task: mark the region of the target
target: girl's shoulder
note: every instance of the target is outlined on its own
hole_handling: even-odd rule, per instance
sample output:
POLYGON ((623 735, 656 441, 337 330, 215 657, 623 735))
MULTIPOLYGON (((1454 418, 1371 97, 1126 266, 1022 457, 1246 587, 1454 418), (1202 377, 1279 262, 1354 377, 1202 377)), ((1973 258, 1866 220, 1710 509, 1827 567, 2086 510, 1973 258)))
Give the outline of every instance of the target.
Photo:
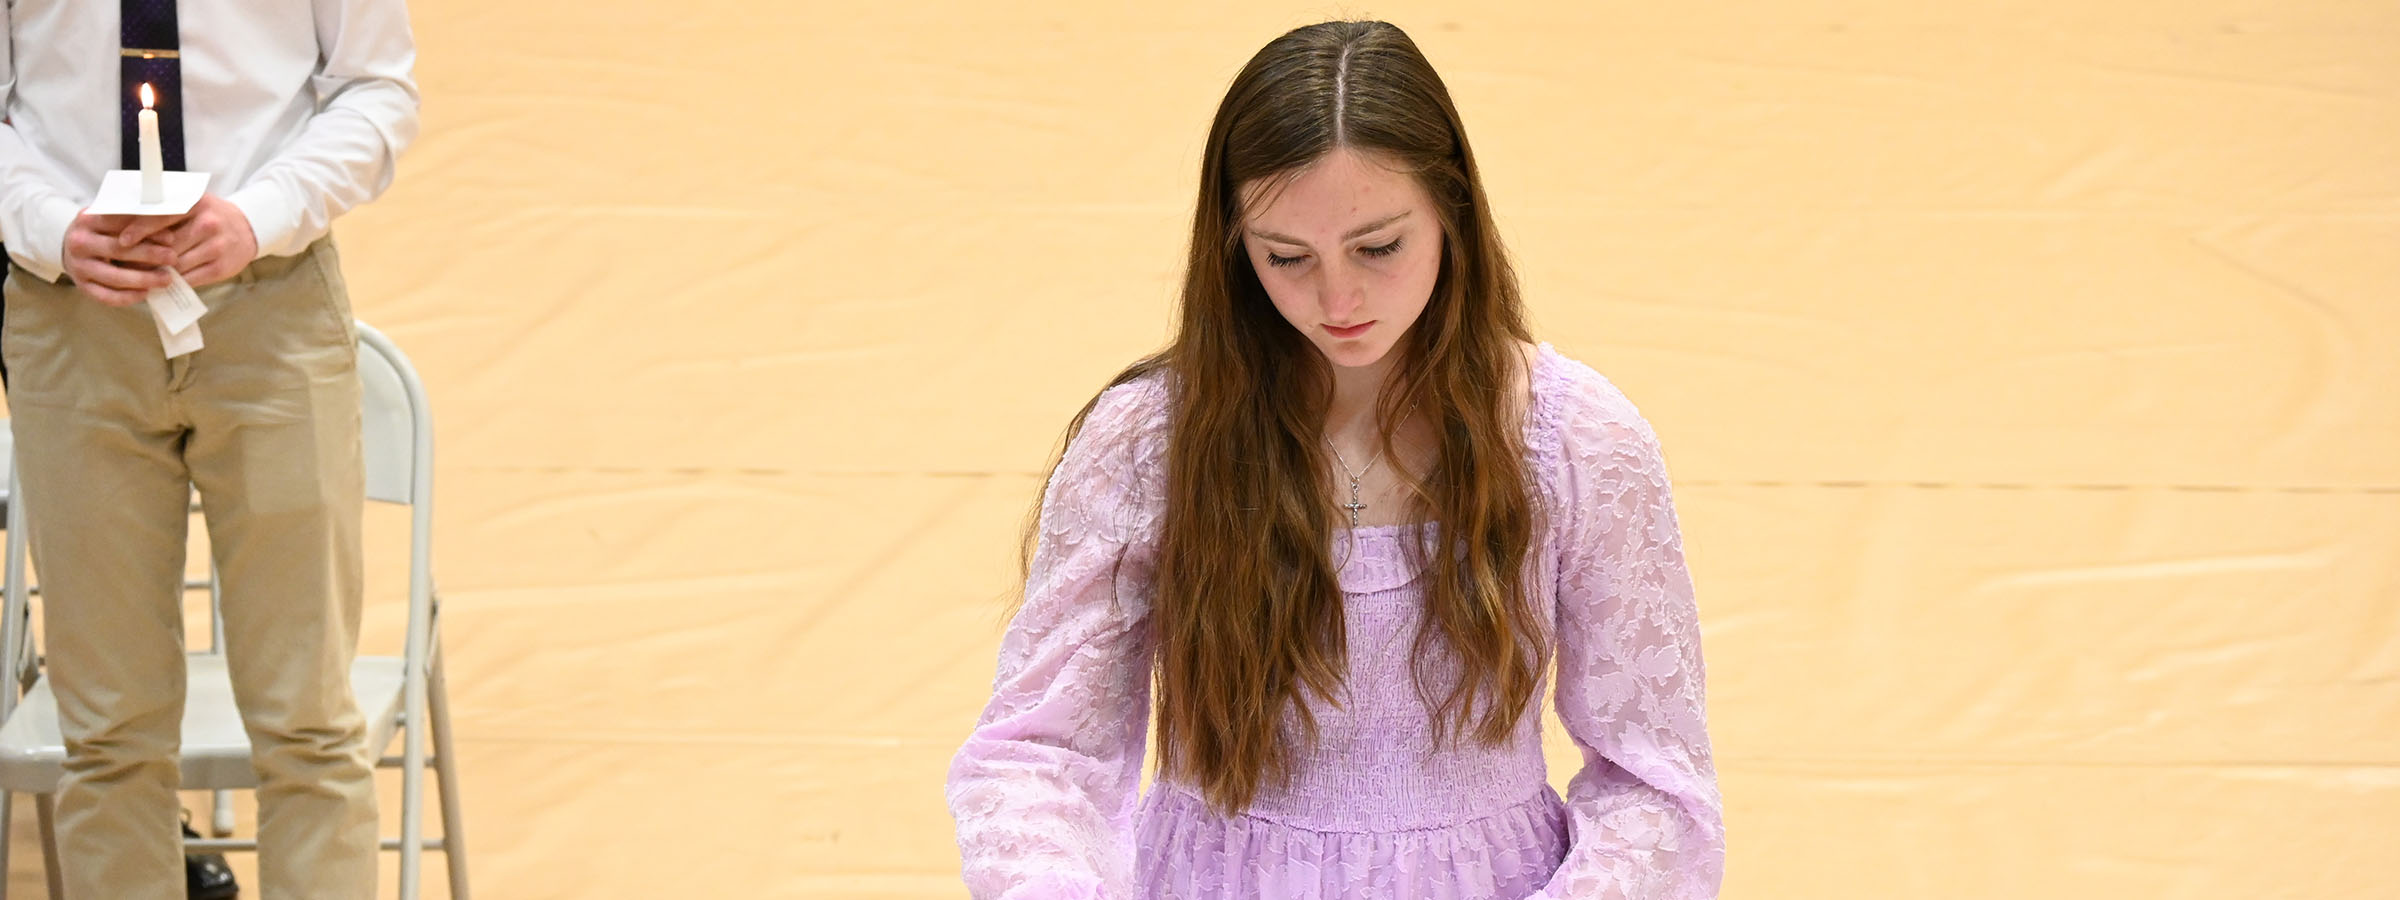
MULTIPOLYGON (((1163 502, 1165 438, 1168 427, 1168 392, 1165 372, 1151 372, 1106 388, 1092 401, 1079 427, 1072 433, 1045 490, 1045 504, 1062 512, 1116 510, 1131 518, 1116 525, 1134 525, 1139 511, 1153 509, 1163 502)), ((1134 528, 1112 528, 1129 535, 1134 528)))
POLYGON ((1169 373, 1162 369, 1144 373, 1105 389, 1094 399, 1075 442, 1082 443, 1088 439, 1094 446, 1128 451, 1162 440, 1168 426, 1171 396, 1168 385, 1169 373))
POLYGON ((1547 342, 1534 349, 1529 367, 1530 392, 1529 433, 1533 447, 1555 466, 1620 447, 1625 443, 1655 444, 1655 433, 1632 401, 1610 380, 1588 364, 1564 354, 1547 342))

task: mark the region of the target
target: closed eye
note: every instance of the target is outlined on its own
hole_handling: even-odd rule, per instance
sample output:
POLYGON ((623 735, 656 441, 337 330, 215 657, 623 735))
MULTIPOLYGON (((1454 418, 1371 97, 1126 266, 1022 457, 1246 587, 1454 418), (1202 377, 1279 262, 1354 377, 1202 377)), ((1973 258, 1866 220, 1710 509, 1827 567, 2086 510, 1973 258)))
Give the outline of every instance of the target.
MULTIPOLYGON (((1371 258, 1383 258, 1398 252, 1404 240, 1397 238, 1390 242, 1379 246, 1359 247, 1359 252, 1371 258)), ((1309 258, 1305 255, 1287 257, 1270 252, 1267 256, 1269 264, 1276 267, 1284 267, 1299 264, 1309 258)))

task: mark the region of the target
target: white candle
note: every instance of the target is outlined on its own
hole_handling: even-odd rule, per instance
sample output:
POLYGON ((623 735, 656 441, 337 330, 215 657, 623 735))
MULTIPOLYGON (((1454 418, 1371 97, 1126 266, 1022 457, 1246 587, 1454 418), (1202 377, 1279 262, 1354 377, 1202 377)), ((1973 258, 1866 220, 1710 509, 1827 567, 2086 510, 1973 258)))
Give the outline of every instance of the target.
POLYGON ((141 202, 146 204, 163 202, 163 160, 154 92, 150 83, 140 85, 140 95, 143 107, 138 113, 139 155, 141 178, 141 202))

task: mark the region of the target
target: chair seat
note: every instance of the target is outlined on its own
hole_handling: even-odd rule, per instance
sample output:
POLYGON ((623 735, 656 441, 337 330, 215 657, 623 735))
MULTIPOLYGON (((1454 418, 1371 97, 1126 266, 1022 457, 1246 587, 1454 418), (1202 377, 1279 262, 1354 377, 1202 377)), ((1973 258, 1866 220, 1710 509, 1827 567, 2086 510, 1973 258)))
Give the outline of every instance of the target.
MULTIPOLYGON (((236 706, 225 657, 213 654, 187 655, 187 696, 182 725, 181 770, 183 790, 252 789, 257 785, 248 738, 236 706)), ((0 790, 25 793, 54 793, 63 777, 64 745, 49 679, 43 678, 28 692, 0 730, 0 790)), ((397 657, 358 657, 352 666, 351 679, 358 705, 368 724, 368 744, 378 756, 390 743, 399 726, 403 697, 404 661, 397 657)))

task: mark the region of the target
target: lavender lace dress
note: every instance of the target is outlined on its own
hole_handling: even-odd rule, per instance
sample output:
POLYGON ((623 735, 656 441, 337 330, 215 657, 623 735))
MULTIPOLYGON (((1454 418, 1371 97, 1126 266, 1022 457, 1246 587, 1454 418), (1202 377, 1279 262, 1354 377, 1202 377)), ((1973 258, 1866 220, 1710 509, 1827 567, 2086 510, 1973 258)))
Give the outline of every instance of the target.
POLYGON ((1429 720, 1408 673, 1422 595, 1402 542, 1418 537, 1408 526, 1364 527, 1335 537, 1350 652, 1346 702, 1336 707, 1310 699, 1320 730, 1291 783, 1231 818, 1212 812, 1189 787, 1161 779, 1137 798, 1149 712, 1147 613, 1162 499, 1166 389, 1154 376, 1104 393, 1048 485, 1025 604, 1003 638, 993 699, 949 770, 948 792, 971 894, 978 898, 1555 898, 1699 900, 1716 896, 1722 870, 1724 828, 1704 718, 1703 671, 1696 612, 1660 452, 1648 424, 1604 377, 1543 344, 1533 367, 1527 450, 1552 522, 1536 551, 1534 587, 1555 621, 1558 712, 1584 759, 1563 800, 1547 784, 1538 716, 1528 713, 1505 745, 1431 748, 1429 720))

